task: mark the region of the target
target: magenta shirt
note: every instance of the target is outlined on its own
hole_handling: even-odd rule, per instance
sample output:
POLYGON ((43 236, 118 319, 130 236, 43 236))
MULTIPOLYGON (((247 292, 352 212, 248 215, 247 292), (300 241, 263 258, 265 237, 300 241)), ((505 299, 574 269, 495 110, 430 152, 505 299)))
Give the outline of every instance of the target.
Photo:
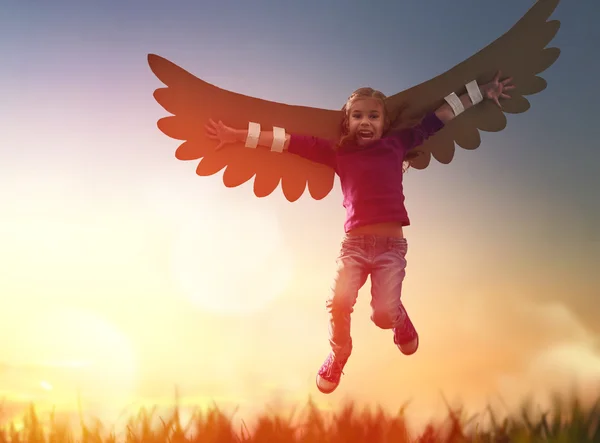
POLYGON ((400 222, 404 226, 410 225, 410 221, 404 203, 402 166, 407 151, 421 144, 428 138, 444 127, 444 123, 433 113, 429 113, 414 127, 392 132, 362 148, 358 146, 346 146, 342 149, 334 150, 334 142, 316 137, 292 134, 289 141, 288 152, 301 156, 309 160, 330 166, 340 178, 343 195, 343 205, 346 210, 345 232, 361 226, 386 222, 400 222))

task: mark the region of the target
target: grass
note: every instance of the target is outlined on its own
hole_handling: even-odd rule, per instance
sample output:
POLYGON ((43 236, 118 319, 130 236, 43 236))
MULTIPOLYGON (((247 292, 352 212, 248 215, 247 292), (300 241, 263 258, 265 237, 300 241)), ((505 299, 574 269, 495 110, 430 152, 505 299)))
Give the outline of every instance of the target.
POLYGON ((126 426, 120 432, 108 431, 97 421, 93 426, 81 420, 76 428, 58 420, 53 412, 46 423, 42 423, 32 404, 18 429, 14 422, 0 422, 0 443, 69 443, 73 442, 90 443, 243 443, 349 443, 368 442, 377 443, 408 442, 423 443, 452 442, 493 443, 516 442, 571 442, 575 443, 600 442, 600 398, 587 408, 575 397, 568 399, 557 396, 550 411, 533 416, 529 402, 524 402, 520 413, 500 419, 490 408, 480 416, 467 417, 463 411, 448 407, 447 418, 438 422, 432 422, 418 431, 411 431, 405 415, 405 407, 398 414, 390 415, 381 410, 358 409, 351 402, 329 417, 321 411, 309 400, 300 417, 286 417, 275 413, 265 414, 255 420, 251 430, 243 421, 239 428, 230 417, 216 406, 203 412, 196 412, 188 422, 182 423, 179 408, 175 407, 167 417, 157 416, 156 409, 148 410, 142 408, 136 416, 129 418, 126 426))

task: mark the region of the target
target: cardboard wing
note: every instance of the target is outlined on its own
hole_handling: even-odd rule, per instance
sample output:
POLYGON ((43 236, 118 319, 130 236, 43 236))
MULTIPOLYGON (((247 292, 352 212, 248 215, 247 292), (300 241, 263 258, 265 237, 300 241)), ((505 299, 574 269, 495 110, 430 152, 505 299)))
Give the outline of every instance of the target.
MULTIPOLYGON (((202 80, 162 57, 150 53, 148 60, 151 71, 167 86, 154 91, 155 100, 172 115, 158 120, 158 127, 166 135, 182 142, 176 150, 176 159, 199 161, 196 172, 201 176, 213 175, 224 169, 223 180, 226 187, 236 187, 254 178, 254 192, 257 197, 269 196, 280 184, 287 201, 293 202, 301 197, 308 185, 309 194, 318 201, 328 195, 334 184, 334 170, 289 153, 275 153, 266 148, 245 148, 243 143, 230 144, 218 151, 214 150, 218 142, 207 137, 204 125, 211 118, 237 128, 247 128, 249 121, 258 122, 264 130, 271 130, 272 126, 284 127, 287 133, 304 134, 334 140, 339 139, 342 111, 284 104, 252 97, 225 90, 202 80)), ((556 35, 560 25, 558 21, 547 21, 560 0, 538 0, 530 10, 505 34, 466 60, 439 76, 389 97, 386 102, 386 107, 394 122, 393 127, 402 127, 417 121, 427 112, 435 109, 442 104, 445 96, 452 92, 461 93, 469 81, 476 79, 480 85, 491 80, 499 69, 505 77, 511 76, 516 89, 510 91, 511 99, 503 102, 503 109, 486 101, 466 111, 418 148, 419 155, 411 165, 417 169, 426 169, 432 156, 440 163, 449 164, 453 158, 456 144, 465 149, 476 149, 480 143, 479 131, 498 132, 506 126, 505 113, 521 113, 529 109, 530 103, 524 96, 542 92, 546 87, 546 81, 538 75, 554 63, 560 54, 559 49, 545 47, 556 35)))

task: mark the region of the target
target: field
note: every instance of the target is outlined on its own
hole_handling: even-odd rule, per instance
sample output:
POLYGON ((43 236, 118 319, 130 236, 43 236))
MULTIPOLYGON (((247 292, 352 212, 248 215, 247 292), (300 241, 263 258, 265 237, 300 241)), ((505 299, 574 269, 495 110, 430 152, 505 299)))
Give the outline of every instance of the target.
POLYGON ((310 400, 298 415, 288 416, 266 413, 249 426, 242 420, 240 426, 234 424, 232 415, 224 413, 216 406, 194 414, 189 421, 183 422, 176 406, 168 416, 158 416, 155 410, 141 409, 137 416, 129 418, 128 424, 121 430, 106 430, 100 422, 91 425, 82 421, 76 426, 71 426, 51 415, 50 419, 43 423, 33 404, 18 425, 13 422, 1 422, 0 443, 67 443, 71 442, 94 443, 138 442, 151 443, 236 443, 240 442, 267 443, 347 443, 370 442, 378 443, 407 442, 429 443, 440 442, 600 442, 600 399, 586 407, 577 398, 557 397, 552 410, 535 414, 526 401, 520 413, 498 419, 490 407, 484 414, 468 416, 462 411, 448 408, 447 418, 439 422, 432 422, 418 431, 411 430, 402 408, 397 415, 387 414, 380 410, 360 409, 350 404, 328 416, 318 409, 310 400))

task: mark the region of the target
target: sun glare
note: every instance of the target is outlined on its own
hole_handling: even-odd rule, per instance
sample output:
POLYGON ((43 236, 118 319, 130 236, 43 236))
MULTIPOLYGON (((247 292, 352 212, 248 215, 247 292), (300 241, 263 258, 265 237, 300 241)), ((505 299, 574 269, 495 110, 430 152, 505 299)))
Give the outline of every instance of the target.
POLYGON ((78 397, 84 402, 99 404, 118 404, 120 408, 133 394, 136 370, 133 351, 126 337, 110 322, 88 311, 66 307, 38 306, 35 310, 14 309, 3 323, 8 331, 1 331, 3 337, 11 337, 10 343, 3 343, 0 347, 4 359, 10 364, 11 370, 0 375, 3 385, 11 387, 10 392, 4 392, 9 397, 26 397, 61 405, 75 405, 78 397), (81 362, 74 366, 73 361, 81 362))
POLYGON ((195 211, 180 222, 172 243, 171 256, 171 270, 173 278, 182 292, 198 308, 214 313, 245 314, 257 311, 283 293, 292 275, 291 257, 284 247, 282 230, 275 215, 263 208, 257 209, 248 204, 229 205, 224 202, 206 201, 199 205, 195 201, 195 211))

